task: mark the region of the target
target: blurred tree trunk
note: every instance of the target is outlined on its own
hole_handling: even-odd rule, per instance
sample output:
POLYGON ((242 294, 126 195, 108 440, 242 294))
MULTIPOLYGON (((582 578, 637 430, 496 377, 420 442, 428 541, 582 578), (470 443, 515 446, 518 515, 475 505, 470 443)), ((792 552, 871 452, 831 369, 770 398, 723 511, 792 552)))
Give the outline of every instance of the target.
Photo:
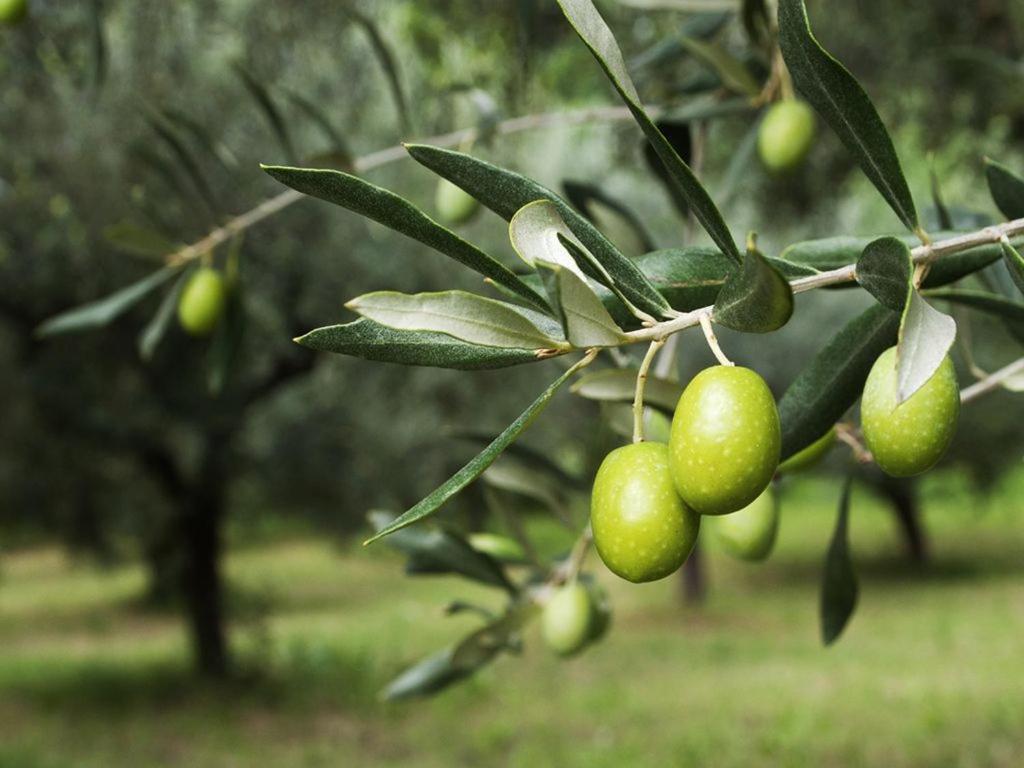
POLYGON ((183 549, 182 587, 197 672, 205 677, 222 678, 230 673, 230 663, 224 617, 224 590, 220 561, 222 548, 221 529, 225 506, 225 463, 226 441, 216 436, 207 436, 198 473, 192 486, 183 497, 180 519, 183 549))

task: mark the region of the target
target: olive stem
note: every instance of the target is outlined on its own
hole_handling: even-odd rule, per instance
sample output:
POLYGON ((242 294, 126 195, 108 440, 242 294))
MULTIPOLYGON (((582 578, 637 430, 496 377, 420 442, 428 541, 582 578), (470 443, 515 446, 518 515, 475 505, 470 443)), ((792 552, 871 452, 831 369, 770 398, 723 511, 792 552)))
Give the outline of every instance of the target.
POLYGON ((844 422, 842 422, 836 425, 836 435, 839 440, 851 448, 855 459, 862 464, 868 464, 873 462, 873 456, 863 443, 860 432, 854 425, 844 422))
POLYGON ((1019 373, 1024 373, 1024 356, 1015 361, 992 373, 961 391, 961 403, 965 404, 997 388, 1008 379, 1019 373))
POLYGON ((703 332, 708 344, 719 363, 722 365, 731 367, 735 365, 724 353, 719 344, 711 322, 711 312, 700 313, 699 320, 703 332))
POLYGON ((639 443, 644 441, 644 393, 650 367, 658 351, 665 343, 666 339, 657 339, 651 343, 641 363, 637 376, 633 409, 633 419, 634 423, 633 434, 633 443, 639 443))

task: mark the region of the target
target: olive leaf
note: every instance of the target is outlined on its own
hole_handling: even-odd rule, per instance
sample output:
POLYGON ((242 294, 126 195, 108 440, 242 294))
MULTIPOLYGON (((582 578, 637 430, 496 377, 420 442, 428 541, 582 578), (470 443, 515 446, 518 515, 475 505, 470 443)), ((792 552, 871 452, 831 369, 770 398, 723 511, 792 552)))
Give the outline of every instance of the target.
POLYGON ((1024 322, 1024 303, 1010 299, 1001 295, 980 290, 953 288, 945 288, 926 291, 924 295, 930 299, 939 299, 969 307, 1015 322, 1024 322))
POLYGON ((990 193, 996 206, 1005 217, 1011 220, 1024 217, 1024 179, 1005 166, 992 159, 985 157, 984 162, 986 178, 990 193))
POLYGON ((581 278, 584 278, 583 266, 577 262, 559 238, 559 234, 581 249, 585 249, 562 218, 556 205, 548 200, 537 200, 524 206, 514 214, 509 223, 509 237, 514 250, 527 264, 534 266, 539 261, 567 268, 581 278))
POLYGON ((582 278, 571 269, 560 265, 538 260, 535 264, 547 288, 551 303, 559 313, 567 341, 577 348, 612 347, 621 345, 626 339, 621 329, 616 324, 598 297, 582 278))
POLYGON ((437 511, 452 497, 480 476, 532 423, 543 410, 561 387, 584 365, 588 364, 592 358, 585 357, 558 378, 518 417, 481 452, 438 488, 364 543, 368 544, 427 517, 437 511))
POLYGON ((669 173, 671 182, 678 192, 685 197, 694 215, 722 251, 739 262, 741 257, 731 234, 719 210, 684 160, 679 155, 644 110, 640 97, 627 71, 622 54, 612 33, 591 0, 557 0, 565 16, 602 67, 619 94, 627 105, 641 129, 658 154, 669 173))
POLYGON ((244 86, 258 107, 268 125, 277 139, 286 160, 292 163, 297 162, 298 157, 288 127, 268 89, 263 84, 253 73, 240 64, 235 64, 234 69, 244 86))
POLYGON ((168 281, 182 269, 180 265, 165 267, 152 273, 146 277, 106 297, 66 311, 43 322, 35 331, 36 336, 41 338, 64 333, 85 331, 104 327, 137 304, 153 291, 168 281))
POLYGON ((141 359, 147 361, 151 360, 160 342, 168 330, 175 315, 180 295, 191 274, 191 270, 185 270, 169 291, 165 295, 156 312, 139 335, 137 342, 137 348, 141 359))
POLYGON ((492 488, 526 497, 535 500, 566 521, 571 517, 560 489, 558 481, 537 472, 534 467, 523 462, 509 460, 508 456, 503 456, 483 473, 481 480, 492 488))
MULTIPOLYGON (((630 402, 634 400, 638 372, 634 369, 614 369, 583 375, 571 388, 571 392, 587 399, 605 402, 630 402)), ((683 391, 682 385, 677 382, 652 376, 648 376, 644 393, 644 404, 672 416, 683 391)))
POLYGON ((956 339, 956 324, 953 318, 936 310, 927 303, 917 290, 911 287, 901 319, 897 348, 897 403, 904 402, 926 383, 938 369, 956 339))
POLYGON ((744 94, 748 96, 756 96, 760 90, 760 85, 747 68, 742 62, 718 44, 685 37, 680 39, 680 44, 698 60, 713 70, 718 76, 726 88, 740 94, 744 94))
MULTIPOLYGON (((473 548, 464 537, 454 531, 440 528, 424 529, 419 528, 400 530, 386 540, 390 546, 408 555, 406 570, 407 574, 457 574, 481 583, 501 588, 513 594, 517 591, 515 585, 510 581, 501 565, 490 556, 473 548)), ((382 530, 394 520, 394 516, 387 512, 376 510, 369 513, 368 517, 375 530, 382 530)))
POLYGON ((936 217, 939 225, 943 230, 948 230, 954 228, 953 218, 943 198, 940 182, 937 173, 934 162, 934 156, 929 156, 929 186, 936 217))
POLYGON ((843 485, 836 524, 824 564, 820 604, 821 637, 824 645, 830 645, 841 635, 856 608, 858 597, 858 586, 849 547, 849 512, 853 478, 851 473, 843 485))
POLYGON ((219 394, 223 389, 238 359, 247 322, 242 286, 236 279, 229 284, 226 302, 222 316, 216 326, 209 348, 207 360, 207 387, 211 394, 219 394))
POLYGON ((764 333, 776 330, 787 323, 793 313, 793 297, 792 290, 786 277, 766 260, 757 249, 748 249, 744 257, 741 269, 733 272, 727 277, 715 301, 713 315, 715 322, 738 331, 754 333, 764 333))
POLYGON ((653 239, 640 219, 630 208, 619 200, 607 194, 598 186, 584 182, 566 180, 561 184, 570 203, 584 214, 604 234, 626 253, 634 256, 654 250, 655 246, 653 239))
POLYGON ((549 311, 543 298, 498 261, 436 222, 407 200, 391 192, 343 171, 262 166, 267 173, 284 184, 304 194, 336 204, 375 221, 430 247, 506 287, 521 298, 544 311, 549 311))
POLYGON ((875 297, 881 304, 897 312, 902 312, 907 302, 914 270, 910 249, 905 243, 894 237, 884 237, 873 241, 866 246, 856 265, 856 278, 859 284, 875 297))
POLYGON ((590 222, 556 194, 531 179, 456 151, 423 145, 407 145, 406 149, 415 160, 463 189, 487 207, 509 222, 524 206, 539 200, 546 200, 554 204, 559 215, 582 245, 611 277, 617 287, 638 307, 644 311, 657 316, 669 309, 668 303, 649 282, 631 260, 624 255, 590 222))
POLYGON ((313 350, 340 354, 372 361, 463 370, 479 370, 501 368, 533 362, 542 359, 534 349, 505 348, 472 344, 455 338, 445 333, 396 330, 363 317, 354 322, 317 328, 296 339, 297 343, 313 350))
POLYGON ((148 228, 140 226, 129 221, 123 221, 103 228, 103 236, 106 241, 119 250, 134 255, 148 257, 162 257, 176 250, 176 245, 163 235, 148 228))
POLYGON ((835 132, 903 223, 912 231, 919 227, 917 212, 892 141, 874 106, 854 76, 839 62, 821 47, 813 35, 803 0, 779 0, 778 15, 780 49, 797 88, 835 132))
POLYGON ((771 19, 766 0, 742 0, 740 15, 744 29, 751 43, 756 46, 766 46, 771 42, 772 32, 771 19))
POLYGON ((895 342, 901 315, 877 303, 844 326, 798 375, 785 392, 778 405, 782 430, 782 459, 786 459, 812 443, 831 428, 859 398, 869 372, 878 356, 895 342))
POLYGON ((1002 241, 1001 246, 1008 271, 1014 283, 1021 293, 1024 293, 1024 258, 1014 246, 1007 241, 1002 241))
POLYGON ((487 346, 537 350, 565 348, 565 343, 548 336, 512 305, 463 291, 448 291, 410 295, 391 291, 380 291, 359 296, 346 304, 347 308, 378 323, 398 330, 446 333, 463 341, 487 346))

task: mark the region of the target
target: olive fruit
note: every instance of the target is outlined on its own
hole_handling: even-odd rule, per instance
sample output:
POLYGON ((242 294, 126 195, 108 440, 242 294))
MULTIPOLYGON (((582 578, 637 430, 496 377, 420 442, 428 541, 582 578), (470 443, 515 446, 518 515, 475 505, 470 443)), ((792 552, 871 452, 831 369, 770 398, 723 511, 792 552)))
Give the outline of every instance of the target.
POLYGON ((28 11, 28 4, 27 0, 0 0, 0 24, 13 25, 19 23, 26 18, 28 11))
POLYGON ((669 449, 664 443, 642 442, 617 448, 606 456, 596 475, 591 502, 591 524, 596 548, 605 565, 615 574, 634 583, 653 581, 668 576, 679 568, 692 550, 699 530, 699 518, 680 498, 675 489, 669 468, 669 449))
POLYGON ((806 447, 795 453, 780 464, 777 471, 781 473, 793 473, 803 471, 817 464, 828 452, 834 445, 836 441, 836 430, 834 425, 829 431, 806 447))
POLYGON ((484 532, 470 534, 467 538, 471 546, 477 551, 488 555, 502 562, 515 563, 523 562, 526 558, 523 548, 518 542, 505 536, 484 532))
POLYGON ((226 289, 223 277, 217 270, 209 267, 201 267, 191 276, 182 290, 178 304, 177 312, 180 325, 189 334, 195 336, 207 336, 213 331, 222 314, 226 298, 226 289))
POLYGON ((678 492, 686 504, 701 514, 718 515, 734 512, 750 504, 768 485, 777 468, 781 447, 781 433, 778 413, 774 399, 764 380, 753 370, 735 366, 714 366, 701 371, 686 387, 676 407, 669 444, 671 472, 678 492))
POLYGON ((436 190, 435 204, 439 218, 442 223, 452 226, 462 225, 470 221, 477 213, 479 209, 479 202, 460 187, 445 179, 441 179, 436 190))
POLYGON ((897 404, 897 389, 896 346, 879 355, 867 378, 861 403, 861 418, 864 437, 876 463, 887 474, 898 477, 906 477, 922 473, 936 464, 946 451, 955 433, 960 407, 959 389, 952 361, 947 355, 938 369, 922 387, 901 404, 897 404))
POLYGON ((791 98, 770 106, 758 130, 758 151, 764 166, 772 173, 783 173, 793 170, 803 162, 811 148, 815 131, 815 119, 813 111, 806 103, 791 98))
POLYGON ((770 486, 750 504, 738 511, 725 515, 716 517, 711 520, 712 532, 719 543, 727 553, 742 560, 757 561, 765 559, 771 552, 775 542, 779 520, 778 504, 770 486))
POLYGON ((584 586, 577 582, 571 582, 556 590, 544 607, 541 623, 542 635, 545 642, 555 653, 564 656, 570 656, 580 651, 590 641, 593 625, 593 612, 590 594, 584 586))

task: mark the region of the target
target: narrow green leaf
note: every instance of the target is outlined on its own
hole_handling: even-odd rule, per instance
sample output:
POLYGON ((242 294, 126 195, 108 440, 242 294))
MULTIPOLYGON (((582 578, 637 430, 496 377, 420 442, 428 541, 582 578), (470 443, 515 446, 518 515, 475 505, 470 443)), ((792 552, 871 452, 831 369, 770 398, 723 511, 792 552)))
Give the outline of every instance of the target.
MULTIPOLYGON (((500 564, 491 557, 474 549, 464 537, 454 531, 438 528, 427 529, 419 528, 400 530, 386 540, 389 545, 409 556, 405 571, 411 575, 426 575, 457 574, 484 584, 501 588, 514 594, 517 589, 509 580, 500 564)), ((381 530, 394 521, 394 515, 378 510, 369 513, 368 517, 375 530, 381 530)))
POLYGON ((611 31, 590 0, 559 0, 559 4, 570 23, 601 65, 666 167, 675 187, 687 200, 694 215, 722 251, 740 263, 740 254, 721 214, 690 168, 676 152, 644 110, 638 93, 626 69, 622 54, 611 31))
MULTIPOLYGON (((563 487, 569 487, 575 489, 581 489, 589 486, 581 477, 566 471, 561 465, 545 454, 532 447, 519 443, 514 443, 507 448, 504 454, 504 458, 514 457, 518 463, 525 465, 532 470, 553 477, 563 487)), ((493 439, 493 434, 475 430, 455 429, 450 436, 454 438, 473 442, 483 445, 488 445, 493 439)))
POLYGON ((1004 241, 1000 243, 1003 254, 1005 263, 1013 282, 1021 293, 1024 293, 1024 258, 1014 246, 1007 241, 1004 241))
POLYGON ((391 192, 342 171, 263 166, 266 172, 286 185, 303 193, 335 204, 385 225, 446 255, 500 284, 543 311, 549 311, 543 298, 518 278, 512 271, 490 256, 433 220, 407 200, 391 192))
POLYGON ((103 236, 113 247, 130 254, 147 257, 162 257, 174 251, 176 247, 174 243, 159 233, 128 221, 123 221, 103 228, 103 236))
POLYGON ((1001 295, 979 290, 951 288, 924 291, 926 298, 943 300, 969 307, 1015 322, 1024 322, 1024 303, 1007 298, 1001 295))
POLYGON ((168 121, 188 133, 194 142, 201 146, 206 152, 220 163, 225 170, 232 170, 238 167, 239 162, 237 157, 225 143, 214 138, 206 127, 200 122, 181 110, 170 108, 162 108, 161 115, 168 121))
POLYGON ((694 13, 709 13, 717 11, 732 11, 738 8, 739 0, 617 0, 620 4, 639 9, 648 10, 670 10, 694 13))
POLYGON ((866 246, 856 264, 856 278, 859 284, 875 297, 881 304, 897 312, 902 312, 907 302, 909 293, 912 289, 913 265, 910 249, 905 243, 894 237, 884 237, 873 241, 866 246))
POLYGON ((345 138, 320 106, 296 91, 288 91, 287 95, 290 101, 316 125, 327 140, 329 144, 331 154, 343 163, 338 167, 352 169, 352 154, 345 138))
POLYGON ((940 228, 947 230, 954 228, 953 219, 947 206, 944 201, 938 176, 934 163, 934 156, 929 157, 929 185, 933 204, 940 228))
POLYGON ((503 348, 470 344, 443 333, 395 330, 361 317, 355 322, 318 328, 296 339, 297 343, 314 350, 346 355, 373 361, 464 370, 494 369, 534 362, 542 359, 534 349, 503 348))
POLYGON ((185 171, 206 207, 208 213, 215 215, 219 212, 219 205, 215 195, 204 174, 202 166, 174 128, 161 117, 154 114, 148 114, 146 119, 150 126, 176 157, 180 165, 185 171))
POLYGON ((666 301, 646 279, 633 262, 624 255, 592 224, 557 195, 538 183, 521 175, 492 165, 462 153, 425 145, 407 145, 406 149, 415 160, 463 189, 487 207, 509 222, 527 204, 540 200, 547 200, 554 204, 559 215, 586 250, 595 258, 634 304, 644 311, 656 316, 662 315, 669 307, 666 301))
POLYGON ((405 670, 382 691, 381 698, 386 701, 396 701, 415 697, 432 695, 465 678, 474 673, 474 669, 456 667, 452 661, 454 646, 437 652, 427 657, 420 662, 405 670))
POLYGON ((176 311, 180 294, 191 274, 191 270, 185 270, 172 287, 165 295, 157 311, 141 332, 137 341, 137 347, 141 359, 145 361, 151 360, 160 342, 170 327, 176 311))
POLYGON ((897 348, 898 403, 904 402, 929 380, 938 369, 956 339, 956 324, 953 318, 932 308, 921 296, 917 290, 911 289, 901 320, 897 348))
POLYGON ((568 519, 570 515, 559 485, 554 481, 537 473, 533 467, 526 464, 509 460, 507 456, 503 456, 486 470, 480 479, 488 485, 499 490, 521 495, 539 502, 552 512, 564 519, 568 519))
POLYGON ((222 392, 236 366, 241 350, 243 339, 247 325, 247 319, 242 288, 236 277, 229 287, 229 291, 223 315, 217 325, 210 343, 207 364, 207 386, 210 393, 216 395, 222 392))
POLYGON ((749 40, 754 46, 765 47, 772 42, 772 28, 770 14, 765 0, 742 0, 740 15, 744 28, 749 40))
MULTIPOLYGON (((634 401, 637 375, 637 370, 623 369, 613 369, 589 374, 582 377, 571 387, 571 392, 588 399, 607 402, 630 402, 634 401)), ((646 383, 644 398, 645 405, 655 408, 669 416, 673 415, 683 391, 682 385, 675 381, 649 376, 646 383)))
POLYGON ((92 0, 91 29, 92 55, 92 85, 94 92, 98 92, 105 81, 108 68, 108 48, 104 22, 104 13, 103 0, 92 0))
POLYGON ((636 213, 619 200, 609 195, 596 185, 584 182, 566 180, 561 183, 568 200, 592 222, 613 242, 625 252, 634 256, 654 250, 653 239, 636 213))
POLYGON ((699 246, 689 246, 681 248, 663 249, 645 254, 637 259, 637 265, 677 311, 688 311, 713 304, 729 275, 737 271, 735 263, 715 248, 699 246))
POLYGON ((575 347, 583 349, 597 347, 612 347, 622 345, 626 340, 622 331, 615 323, 599 298, 583 279, 572 270, 566 267, 537 260, 536 266, 548 289, 552 304, 560 314, 567 341, 575 347))
POLYGON ((788 280, 756 250, 748 250, 744 257, 742 268, 729 275, 715 301, 713 316, 715 322, 736 330, 753 333, 764 333, 776 330, 787 323, 793 313, 793 295, 788 280))
POLYGON ((533 322, 506 303, 461 291, 449 291, 411 295, 388 291, 380 291, 359 296, 346 304, 347 308, 378 323, 398 330, 446 333, 469 343, 495 347, 542 350, 564 348, 565 344, 544 334, 533 322))
POLYGON ((181 270, 181 266, 165 267, 130 285, 106 297, 64 312, 42 323, 36 330, 36 336, 40 338, 65 333, 92 330, 105 326, 135 305, 157 288, 168 281, 181 270))
POLYGON ((387 41, 372 18, 350 7, 341 6, 339 10, 349 16, 362 27, 368 38, 375 56, 384 71, 387 82, 398 113, 402 130, 407 133, 412 132, 412 120, 402 81, 397 59, 387 41))
POLYGON ((556 205, 547 200, 537 200, 524 206, 509 221, 509 237, 513 248, 523 261, 531 266, 535 266, 538 261, 567 268, 583 278, 585 264, 578 264, 572 255, 559 239, 558 235, 562 235, 581 249, 585 249, 562 218, 556 205))
POLYGON ((858 586, 849 547, 849 510, 853 479, 851 474, 845 481, 840 501, 837 520, 824 565, 821 593, 820 612, 822 641, 826 646, 832 644, 843 632, 856 607, 858 598, 858 586))
POLYGON ((1024 217, 1024 179, 1005 166, 989 158, 985 158, 984 162, 986 178, 992 198, 1000 212, 1010 220, 1024 217))
POLYGON ((713 70, 719 77, 725 87, 737 93, 755 97, 760 91, 760 85, 742 62, 718 44, 691 38, 681 38, 680 43, 698 60, 713 70))
POLYGON ((835 132, 903 223, 912 231, 918 229, 918 216, 893 143, 870 99, 850 72, 819 45, 813 35, 803 0, 779 0, 778 15, 781 51, 797 88, 835 132))
POLYGON ((795 378, 778 403, 782 430, 782 459, 786 459, 824 435, 859 398, 868 374, 878 356, 896 341, 900 315, 881 305, 875 305, 843 327, 795 378))
POLYGON ((291 163, 297 163, 298 157, 288 127, 269 91, 251 72, 241 65, 236 65, 234 69, 248 92, 256 103, 279 143, 286 159, 291 163))
POLYGON ((434 513, 452 497, 481 475, 532 423, 548 404, 557 392, 590 358, 584 358, 557 379, 516 419, 481 452, 438 488, 365 543, 368 544, 416 522, 434 513))

